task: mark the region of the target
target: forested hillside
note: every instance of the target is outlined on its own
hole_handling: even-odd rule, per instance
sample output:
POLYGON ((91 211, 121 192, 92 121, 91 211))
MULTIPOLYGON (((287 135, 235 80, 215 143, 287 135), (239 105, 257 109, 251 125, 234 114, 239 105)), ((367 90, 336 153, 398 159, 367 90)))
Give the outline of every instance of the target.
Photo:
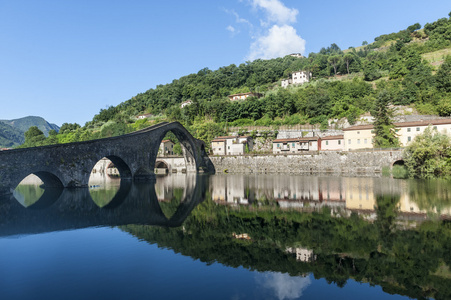
POLYGON ((343 50, 335 44, 302 58, 288 56, 269 60, 257 60, 236 65, 232 64, 213 71, 206 68, 135 96, 117 106, 103 109, 83 127, 76 124, 64 124, 62 133, 52 138, 51 142, 67 142, 121 134, 145 127, 152 123, 164 120, 181 122, 197 137, 209 142, 215 135, 225 134, 224 128, 228 125, 242 126, 253 125, 277 126, 287 124, 321 123, 323 128, 327 127, 329 119, 347 118, 352 125, 362 113, 371 111, 379 94, 389 95, 390 104, 411 106, 421 113, 447 116, 451 115, 451 18, 443 18, 422 27, 418 23, 398 32, 379 36, 370 44, 363 42, 363 46, 343 50), (299 70, 305 70, 314 76, 310 83, 285 89, 280 87, 280 80, 299 70), (227 95, 249 91, 263 93, 264 97, 232 102, 228 100, 227 95), (136 116, 143 113, 150 113, 155 116, 147 120, 136 121, 136 116), (180 104, 190 98, 194 103, 180 109, 180 104))
POLYGON ((46 120, 41 117, 31 116, 21 118, 12 120, 0 120, 0 147, 7 147, 5 148, 14 147, 20 145, 26 140, 24 134, 30 127, 35 126, 39 128, 45 136, 48 136, 50 131, 53 130, 57 131, 60 129, 57 125, 48 123, 46 120))
POLYGON ((17 146, 23 143, 24 141, 24 133, 21 131, 11 126, 4 123, 0 122, 0 148, 9 148, 17 146))

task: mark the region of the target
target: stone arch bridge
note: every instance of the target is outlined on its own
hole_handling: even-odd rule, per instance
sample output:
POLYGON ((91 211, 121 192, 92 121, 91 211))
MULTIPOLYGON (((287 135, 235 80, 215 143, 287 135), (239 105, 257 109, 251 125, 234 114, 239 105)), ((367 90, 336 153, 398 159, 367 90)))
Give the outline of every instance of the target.
POLYGON ((208 173, 214 173, 214 167, 205 151, 205 145, 203 141, 196 139, 178 122, 164 122, 139 131, 120 136, 89 141, 4 151, 0 151, 0 195, 10 194, 21 181, 30 174, 34 174, 44 182, 45 187, 87 187, 91 171, 97 162, 105 157, 111 160, 119 171, 122 180, 145 180, 153 178, 155 165, 160 143, 168 132, 173 132, 183 146, 184 155, 187 172, 208 173))

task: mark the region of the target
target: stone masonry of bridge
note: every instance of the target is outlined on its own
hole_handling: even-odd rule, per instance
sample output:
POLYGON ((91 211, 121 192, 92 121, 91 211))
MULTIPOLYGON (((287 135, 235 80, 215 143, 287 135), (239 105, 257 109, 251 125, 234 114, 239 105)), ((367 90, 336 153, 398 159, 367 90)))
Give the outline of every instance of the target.
POLYGON ((159 147, 162 140, 169 131, 173 132, 182 144, 187 172, 197 172, 214 173, 214 167, 205 152, 205 146, 203 141, 195 139, 179 122, 168 123, 164 122, 139 131, 116 137, 73 143, 4 151, 0 151, 0 194, 10 194, 21 181, 30 174, 38 176, 44 183, 45 187, 87 187, 91 172, 96 163, 104 157, 110 159, 119 171, 122 180, 146 180, 154 177, 154 170, 159 147))
POLYGON ((302 154, 272 155, 258 155, 228 156, 212 156, 210 158, 215 167, 217 173, 225 172, 230 173, 274 173, 297 174, 330 174, 352 176, 375 176, 380 175, 384 166, 388 167, 392 167, 394 163, 403 161, 402 150, 388 150, 386 151, 372 151, 344 152, 326 151, 302 154))

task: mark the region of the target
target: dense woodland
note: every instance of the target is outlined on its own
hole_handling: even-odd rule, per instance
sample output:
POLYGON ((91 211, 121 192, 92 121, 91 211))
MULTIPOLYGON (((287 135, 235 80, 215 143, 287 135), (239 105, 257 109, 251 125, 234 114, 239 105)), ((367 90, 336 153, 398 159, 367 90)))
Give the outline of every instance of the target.
POLYGON ((451 115, 451 12, 450 16, 425 25, 415 24, 401 31, 376 37, 374 43, 363 42, 360 47, 343 50, 336 44, 323 48, 317 53, 310 53, 307 57, 299 58, 289 56, 267 60, 257 60, 236 65, 232 64, 213 71, 207 68, 139 94, 120 104, 102 110, 83 126, 65 123, 58 134, 52 133, 49 138, 28 139, 23 146, 29 146, 71 142, 118 135, 140 129, 160 121, 179 121, 197 137, 209 143, 214 136, 226 134, 226 126, 242 126, 257 125, 272 126, 302 124, 321 124, 323 129, 327 128, 329 120, 346 118, 352 125, 361 114, 373 110, 379 98, 384 98, 386 104, 409 105, 424 114, 451 115), (308 83, 301 86, 291 86, 286 89, 280 87, 280 80, 298 70, 305 70, 312 73, 313 79, 308 83), (226 97, 231 94, 248 91, 263 93, 264 97, 232 102, 226 97), (136 120, 136 116, 143 113, 151 113, 153 117, 146 120, 136 120), (180 104, 190 98, 194 103, 180 109, 180 104))

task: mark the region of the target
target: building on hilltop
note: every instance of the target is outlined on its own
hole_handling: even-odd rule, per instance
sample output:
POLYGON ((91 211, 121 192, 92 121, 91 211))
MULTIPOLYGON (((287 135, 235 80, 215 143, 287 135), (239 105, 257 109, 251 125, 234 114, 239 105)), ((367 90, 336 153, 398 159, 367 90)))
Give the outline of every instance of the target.
POLYGON ((256 93, 250 92, 248 93, 241 93, 230 95, 228 96, 230 100, 230 101, 243 100, 247 99, 249 97, 254 97, 259 98, 263 97, 263 94, 259 93, 256 93))
POLYGON ((153 115, 149 113, 147 114, 142 114, 137 116, 136 118, 139 119, 145 119, 149 118, 153 116, 153 115))
POLYGON ((220 136, 212 140, 212 149, 213 155, 243 155, 246 151, 246 145, 249 151, 251 151, 253 147, 253 139, 249 136, 220 136))
POLYGON ((293 53, 288 55, 296 58, 304 58, 304 56, 300 53, 293 53))
POLYGON ((281 86, 285 88, 292 84, 301 85, 305 83, 309 82, 310 78, 312 77, 312 73, 311 72, 303 71, 296 71, 298 72, 294 72, 291 74, 291 78, 287 79, 283 79, 281 82, 281 86))
POLYGON ((182 102, 180 107, 183 108, 193 103, 192 100, 189 99, 187 100, 183 102, 182 102))

